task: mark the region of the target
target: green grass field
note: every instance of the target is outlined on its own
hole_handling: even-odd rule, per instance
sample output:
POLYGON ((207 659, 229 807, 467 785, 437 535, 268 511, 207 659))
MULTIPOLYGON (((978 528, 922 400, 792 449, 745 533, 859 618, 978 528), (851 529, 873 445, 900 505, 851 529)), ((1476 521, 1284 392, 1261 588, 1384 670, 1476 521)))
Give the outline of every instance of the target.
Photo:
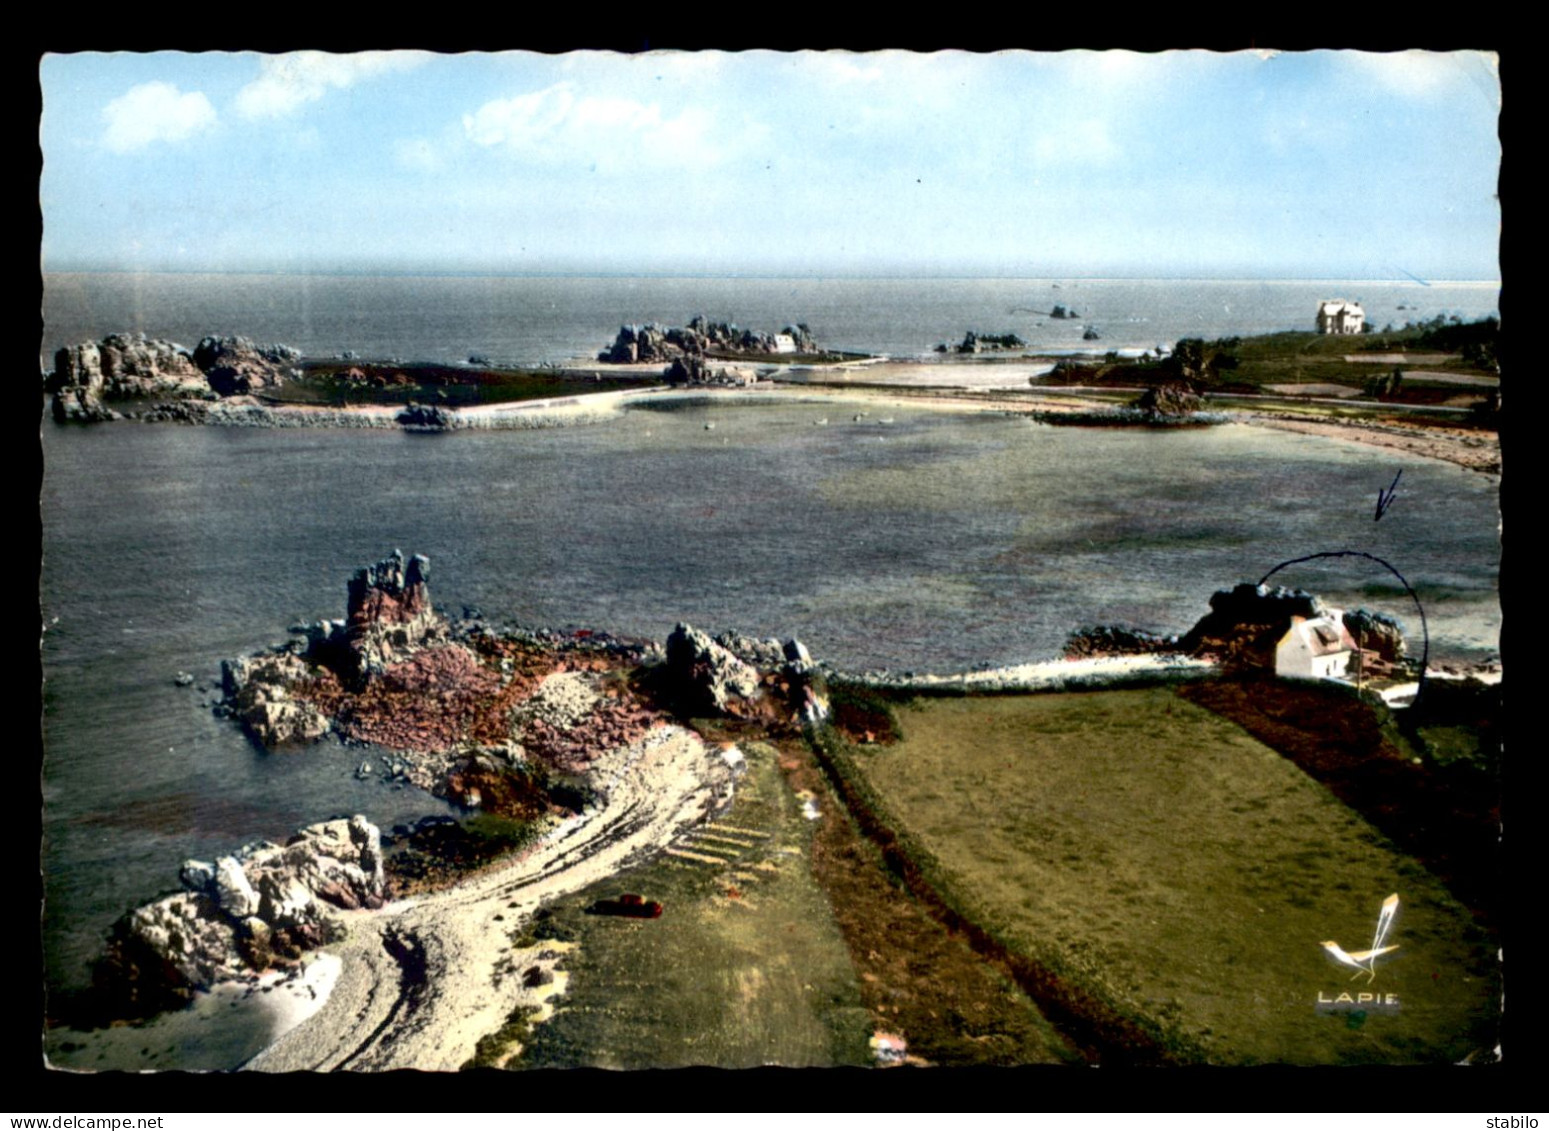
POLYGON ((1240 1064, 1452 1063, 1495 1045, 1499 995, 1492 941, 1437 881, 1300 770, 1235 726, 1160 689, 1089 693, 922 700, 896 710, 903 741, 891 747, 852 747, 847 757, 946 902, 1006 944, 1149 1032, 1178 1059, 1240 1064), (1401 947, 1377 966, 1374 980, 1332 962, 1319 943, 1332 939, 1349 951, 1369 947, 1380 905, 1394 891, 1402 902, 1391 942, 1401 947), (1320 1010, 1318 1000, 1345 992, 1398 994, 1398 1009, 1320 1010))
POLYGON ((825 895, 810 873, 811 824, 780 775, 771 746, 747 743, 748 768, 731 809, 644 867, 624 872, 554 905, 533 925, 536 935, 577 943, 562 962, 571 979, 553 1020, 534 1027, 526 1053, 510 1067, 585 1066, 632 1069, 709 1065, 719 1067, 864 1065, 870 1062, 871 1024, 858 992, 854 970, 825 895), (631 892, 664 904, 660 919, 642 920, 586 914, 593 902, 631 892))

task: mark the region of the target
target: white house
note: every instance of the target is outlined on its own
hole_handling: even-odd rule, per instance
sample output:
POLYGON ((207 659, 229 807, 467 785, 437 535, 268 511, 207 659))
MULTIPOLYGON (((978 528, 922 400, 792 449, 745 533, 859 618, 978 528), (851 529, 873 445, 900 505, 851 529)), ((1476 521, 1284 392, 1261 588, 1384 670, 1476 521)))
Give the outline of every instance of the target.
POLYGON ((1313 618, 1294 616, 1289 629, 1275 647, 1275 671, 1278 676, 1300 678, 1344 678, 1357 647, 1344 625, 1342 611, 1328 608, 1321 616, 1313 618))
POLYGON ((1359 304, 1340 299, 1320 301, 1317 316, 1318 331, 1323 334, 1361 334, 1365 323, 1364 311, 1359 304))
POLYGON ((797 346, 794 338, 791 334, 778 333, 773 335, 774 347, 773 352, 779 354, 793 354, 797 352, 797 346))

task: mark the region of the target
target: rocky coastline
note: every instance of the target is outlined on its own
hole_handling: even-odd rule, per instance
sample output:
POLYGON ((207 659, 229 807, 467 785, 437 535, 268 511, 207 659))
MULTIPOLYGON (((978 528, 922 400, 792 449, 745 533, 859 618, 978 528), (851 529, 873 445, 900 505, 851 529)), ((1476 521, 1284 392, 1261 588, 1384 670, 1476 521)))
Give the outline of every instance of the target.
POLYGON ((300 351, 285 345, 256 343, 244 337, 205 336, 194 349, 141 335, 114 334, 101 340, 61 348, 56 352, 53 371, 44 377, 44 393, 51 395, 52 414, 57 421, 93 422, 120 419, 125 415, 109 404, 118 401, 150 401, 156 419, 176 419, 180 404, 193 414, 193 406, 227 397, 246 396, 300 377, 300 351))
MULTIPOLYGON (((391 774, 454 803, 465 816, 428 818, 384 833, 364 813, 311 824, 281 843, 257 841, 210 861, 184 861, 178 891, 130 911, 114 924, 95 975, 102 1007, 117 1018, 145 1019, 244 985, 251 996, 262 977, 283 976, 317 998, 250 1066, 276 1070, 332 1068, 455 1068, 477 1063, 477 1041, 519 1014, 539 1024, 566 985, 565 950, 524 928, 545 902, 648 859, 729 806, 745 758, 723 735, 810 735, 830 721, 829 683, 842 710, 855 710, 854 686, 931 695, 1104 688, 1207 679, 1239 660, 1258 658, 1283 621, 1323 611, 1314 594, 1245 583, 1215 593, 1210 610, 1190 632, 1174 638, 1107 624, 1073 634, 1063 660, 955 675, 873 672, 847 676, 814 661, 801 641, 709 634, 681 622, 662 642, 616 638, 600 632, 491 627, 475 610, 449 618, 431 602, 429 558, 395 552, 349 577, 343 617, 293 626, 290 642, 223 663, 221 711, 274 756, 297 756, 324 737, 386 749, 391 774)), ((1380 654, 1403 656, 1402 625, 1359 609, 1345 618, 1380 654)))
MULTIPOLYGON (((456 409, 442 404, 364 404, 341 407, 308 403, 275 403, 274 396, 306 378, 306 361, 299 350, 283 344, 260 344, 240 336, 206 336, 194 348, 140 334, 113 334, 56 350, 53 369, 42 376, 42 391, 55 422, 87 424, 117 421, 211 425, 224 427, 384 429, 435 432, 463 429, 526 429, 554 427, 605 419, 617 413, 617 396, 591 393, 456 409)), ((743 384, 718 373, 682 383, 743 384)))
MULTIPOLYGON (((385 769, 406 784, 419 787, 495 824, 471 834, 456 819, 432 818, 384 834, 363 814, 303 828, 282 845, 258 841, 212 862, 186 860, 180 872, 182 890, 130 911, 115 923, 95 975, 99 1007, 116 1017, 141 1018, 182 1005, 223 983, 297 965, 306 953, 345 938, 342 912, 369 911, 412 894, 443 891, 526 847, 530 852, 617 802, 619 758, 658 747, 692 719, 725 718, 771 727, 810 725, 827 715, 823 675, 799 641, 761 641, 726 632, 716 638, 682 623, 662 643, 617 638, 601 632, 490 628, 475 612, 454 621, 432 607, 429 559, 396 552, 350 577, 344 618, 293 626, 291 642, 223 662, 220 713, 243 727, 258 746, 286 757, 325 737, 390 750, 385 769)), ((706 778, 722 805, 729 802, 730 779, 717 770, 706 778)))

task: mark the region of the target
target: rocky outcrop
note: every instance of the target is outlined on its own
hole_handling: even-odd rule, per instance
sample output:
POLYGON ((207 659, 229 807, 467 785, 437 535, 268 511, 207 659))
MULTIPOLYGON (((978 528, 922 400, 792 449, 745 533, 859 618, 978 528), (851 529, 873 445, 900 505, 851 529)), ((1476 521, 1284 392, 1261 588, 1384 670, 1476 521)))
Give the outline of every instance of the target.
POLYGON ((758 379, 755 371, 723 367, 712 368, 699 355, 686 355, 675 359, 663 377, 669 385, 719 386, 742 387, 755 383, 758 379))
POLYGON ((363 680, 384 670, 390 664, 406 659, 421 647, 444 636, 447 622, 432 609, 428 586, 429 559, 421 554, 406 560, 401 550, 395 550, 393 555, 356 572, 348 584, 347 613, 342 632, 329 643, 339 645, 337 672, 347 680, 363 680))
POLYGON ((194 363, 203 371, 211 389, 223 396, 244 395, 283 384, 286 380, 301 376, 301 371, 296 366, 302 356, 298 350, 284 345, 259 345, 244 337, 210 337, 201 340, 192 355, 194 363))
POLYGON ((222 681, 226 709, 243 724, 257 741, 270 747, 314 741, 329 733, 330 722, 315 705, 292 694, 292 687, 313 675, 305 661, 288 649, 258 656, 228 660, 222 662, 222 681))
POLYGON ((312 697, 300 692, 324 678, 357 690, 392 665, 413 658, 429 644, 446 642, 450 628, 445 619, 433 610, 428 589, 429 560, 419 555, 406 560, 401 551, 357 572, 348 584, 347 618, 293 627, 302 640, 257 656, 227 660, 221 665, 225 708, 248 728, 253 737, 268 747, 315 740, 329 732, 330 718, 312 697))
POLYGON ((1134 403, 1134 407, 1158 417, 1183 417, 1199 411, 1202 402, 1197 392, 1188 384, 1181 382, 1167 382, 1147 388, 1134 403))
POLYGON ((287 692, 316 674, 308 664, 324 666, 346 686, 357 690, 392 665, 412 658, 428 645, 447 642, 450 630, 447 620, 433 610, 428 587, 429 559, 419 554, 408 560, 400 549, 392 555, 357 571, 348 583, 346 618, 292 627, 302 640, 275 653, 224 662, 223 675, 228 705, 262 741, 285 741, 290 737, 317 737, 310 732, 326 724, 325 716, 309 703, 301 703, 287 692))
MULTIPOLYGON (((961 354, 974 354, 1005 350, 1016 350, 1026 348, 1026 343, 1013 333, 999 334, 979 334, 970 330, 955 350, 961 354)), ((939 348, 938 352, 944 352, 945 346, 939 348)))
POLYGON ((1360 608, 1343 613, 1343 624, 1361 649, 1375 654, 1383 660, 1393 662, 1400 660, 1405 654, 1404 625, 1391 615, 1360 608))
POLYGON ((57 421, 94 421, 118 418, 118 414, 104 405, 104 401, 161 396, 210 396, 210 387, 186 348, 168 341, 149 339, 143 333, 136 335, 115 334, 96 342, 85 342, 56 351, 54 370, 45 387, 53 394, 52 410, 57 421))
POLYGON ((761 679, 757 670, 714 641, 706 634, 680 622, 666 641, 666 668, 672 691, 687 710, 721 714, 739 714, 759 696, 761 679))
POLYGON ((1272 666, 1274 649, 1295 616, 1311 619, 1325 614, 1325 606, 1317 596, 1305 591, 1243 582, 1228 590, 1218 590, 1210 599, 1211 611, 1178 641, 1182 650, 1189 653, 1219 655, 1228 665, 1240 662, 1258 666, 1272 666))
POLYGON ((778 334, 742 330, 733 324, 708 322, 703 316, 695 316, 686 327, 659 327, 654 324, 622 326, 612 345, 599 353, 598 360, 613 363, 664 362, 711 353, 732 354, 813 354, 820 350, 806 324, 788 325, 778 334))
POLYGON ((185 1002, 197 991, 252 970, 261 970, 336 938, 341 933, 334 911, 381 907, 386 893, 380 830, 361 815, 305 827, 282 846, 260 841, 213 862, 186 860, 179 875, 184 890, 131 911, 113 925, 107 953, 97 968, 97 982, 129 1015, 141 1015, 185 1002))
POLYGON ((701 357, 692 355, 676 358, 665 374, 666 382, 672 385, 706 384, 713 380, 714 373, 701 357))
POLYGON ((1107 656, 1149 654, 1176 650, 1179 638, 1162 636, 1143 630, 1121 625, 1099 625, 1079 630, 1069 637, 1063 649, 1063 656, 1068 659, 1083 659, 1107 656))
POLYGON ((454 413, 440 406, 419 404, 410 402, 397 416, 397 422, 407 430, 414 431, 445 431, 454 428, 457 422, 454 413))
MULTIPOLYGON (((142 334, 112 334, 98 342, 85 342, 57 350, 54 369, 44 388, 53 394, 52 411, 58 421, 95 421, 117 419, 124 415, 106 406, 108 402, 157 397, 202 400, 245 394, 278 385, 299 374, 300 351, 284 345, 258 345, 243 337, 205 337, 193 351, 170 341, 151 339, 142 334)), ((144 417, 158 420, 166 416, 165 404, 155 408, 164 415, 144 417)))

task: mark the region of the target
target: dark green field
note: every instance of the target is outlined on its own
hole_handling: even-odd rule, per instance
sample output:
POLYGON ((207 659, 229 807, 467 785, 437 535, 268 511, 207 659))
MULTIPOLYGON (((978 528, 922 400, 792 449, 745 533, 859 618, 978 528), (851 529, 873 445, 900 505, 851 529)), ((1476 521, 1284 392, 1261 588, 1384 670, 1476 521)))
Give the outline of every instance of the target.
POLYGON ((416 363, 397 365, 363 362, 307 362, 303 377, 265 392, 262 399, 271 403, 333 406, 406 404, 411 401, 451 408, 571 396, 661 383, 659 374, 610 374, 606 366, 598 366, 595 378, 542 370, 486 368, 416 363))
POLYGON ((903 738, 896 746, 852 747, 846 756, 925 874, 951 907, 1064 985, 1146 1032, 1174 1060, 1234 1064, 1454 1063, 1495 1046, 1499 995, 1492 940, 1437 880, 1295 766, 1232 724, 1161 689, 921 701, 896 710, 903 738), (1402 903, 1391 941, 1401 948, 1378 965, 1373 979, 1332 962, 1320 944, 1332 939, 1349 951, 1369 947, 1381 902, 1393 892, 1402 903), (1397 994, 1398 1009, 1319 1010, 1319 994, 1335 1000, 1344 991, 1397 994))

